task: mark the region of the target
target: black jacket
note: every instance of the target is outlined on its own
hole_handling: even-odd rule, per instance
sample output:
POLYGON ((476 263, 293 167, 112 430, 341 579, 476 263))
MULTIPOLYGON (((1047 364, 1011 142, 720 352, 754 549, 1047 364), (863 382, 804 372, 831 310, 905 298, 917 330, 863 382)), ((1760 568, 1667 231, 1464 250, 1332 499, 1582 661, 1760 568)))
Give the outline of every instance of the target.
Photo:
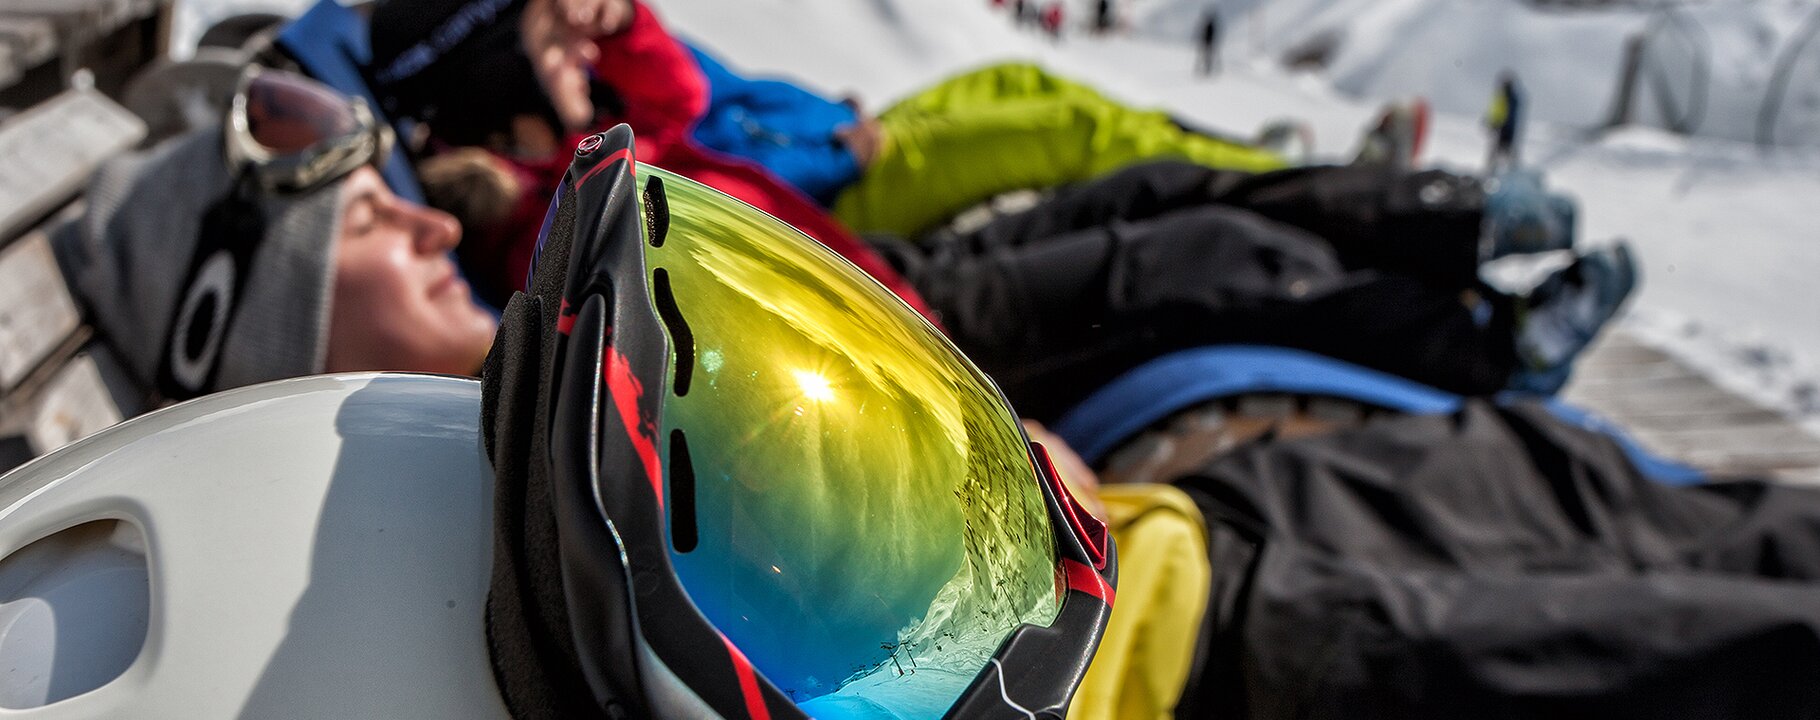
POLYGON ((1820 718, 1820 521, 1820 490, 1746 481, 1671 488, 1643 479, 1609 439, 1568 426, 1540 408, 1472 404, 1455 416, 1392 418, 1326 437, 1254 446, 1180 480, 1207 512, 1215 582, 1197 670, 1180 717, 1319 718, 1820 718))

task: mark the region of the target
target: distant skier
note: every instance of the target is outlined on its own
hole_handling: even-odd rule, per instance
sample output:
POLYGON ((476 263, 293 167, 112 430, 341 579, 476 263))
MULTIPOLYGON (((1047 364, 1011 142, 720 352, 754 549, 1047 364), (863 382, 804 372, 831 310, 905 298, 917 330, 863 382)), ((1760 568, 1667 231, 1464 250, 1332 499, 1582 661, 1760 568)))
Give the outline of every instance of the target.
POLYGON ((1014 25, 1021 27, 1025 26, 1028 22, 1031 12, 1030 8, 1031 6, 1030 0, 1014 0, 1013 5, 1013 13, 1014 25))
POLYGON ((1391 102, 1384 107, 1377 121, 1365 135, 1353 163, 1386 165, 1406 170, 1415 168, 1424 143, 1429 123, 1430 110, 1425 98, 1417 97, 1406 101, 1391 102))
POLYGON ((1217 9, 1209 9, 1204 15, 1200 30, 1199 56, 1197 63, 1197 72, 1203 76, 1211 76, 1219 71, 1219 57, 1220 21, 1217 9))
POLYGON ((1061 36, 1064 18, 1062 3, 1058 0, 1047 5, 1042 12, 1041 23, 1044 30, 1050 35, 1052 39, 1059 40, 1061 36))
POLYGON ((1485 124, 1493 139, 1486 170, 1487 176, 1498 176, 1518 163, 1518 146, 1522 113, 1522 87, 1513 72, 1507 70, 1500 73, 1497 89, 1485 117, 1485 124))
POLYGON ((1102 34, 1108 33, 1114 28, 1113 0, 1097 0, 1094 26, 1097 33, 1102 34))

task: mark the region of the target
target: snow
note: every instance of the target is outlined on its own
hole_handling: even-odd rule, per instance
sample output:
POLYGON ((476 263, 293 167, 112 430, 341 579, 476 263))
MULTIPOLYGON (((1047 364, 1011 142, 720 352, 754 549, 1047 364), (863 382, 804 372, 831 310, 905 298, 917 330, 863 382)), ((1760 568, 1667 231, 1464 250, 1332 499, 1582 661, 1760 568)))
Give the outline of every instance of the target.
MULTIPOLYGON (((1192 76, 1193 50, 1186 42, 1197 26, 1206 0, 1129 0, 1127 11, 1138 32, 1099 39, 1074 30, 1059 43, 1012 27, 1007 12, 978 0, 649 0, 675 31, 715 51, 738 70, 786 75, 831 95, 855 94, 873 109, 957 71, 1004 59, 1036 60, 1130 102, 1160 106, 1207 127, 1246 136, 1272 118, 1301 118, 1313 128, 1319 156, 1343 160, 1383 99, 1422 93, 1437 108, 1425 160, 1472 171, 1484 161, 1485 135, 1478 120, 1499 69, 1517 69, 1529 94, 1523 158, 1547 171, 1551 184, 1580 198, 1583 242, 1629 238, 1643 263, 1643 284, 1622 324, 1732 388, 1820 427, 1820 302, 1801 289, 1820 279, 1820 256, 1805 229, 1820 191, 1820 149, 1763 151, 1747 143, 1774 59, 1813 6, 1729 0, 1680 7, 1711 46, 1713 89, 1704 136, 1689 138, 1637 126, 1595 137, 1591 130, 1609 110, 1622 40, 1649 22, 1649 13, 1634 7, 1566 12, 1538 10, 1518 0, 1224 0, 1227 73, 1212 81, 1192 76), (1329 69, 1319 74, 1288 72, 1274 63, 1283 50, 1327 32, 1344 34, 1329 69)), ((226 7, 296 5, 295 0, 180 0, 191 17, 219 17, 226 7)), ((1087 22, 1093 0, 1068 0, 1071 26, 1087 22)))
MULTIPOLYGON (((1698 134, 1752 141, 1775 62, 1816 7, 1809 2, 1705 2, 1662 8, 1631 4, 1592 10, 1549 9, 1507 0, 1250 0, 1219 3, 1228 26, 1228 55, 1246 58, 1278 58, 1319 38, 1338 42, 1326 75, 1336 88, 1353 97, 1376 98, 1423 95, 1440 111, 1468 115, 1483 111, 1494 78, 1503 70, 1513 70, 1525 83, 1536 119, 1584 127, 1602 124, 1614 109, 1625 42, 1671 12, 1678 24, 1658 44, 1667 74, 1691 87, 1697 58, 1704 54, 1709 70, 1707 112, 1698 134)), ((1127 14, 1145 36, 1183 42, 1209 3, 1205 0, 1132 0, 1127 14)), ((1648 99, 1638 102, 1643 119, 1660 125, 1648 99)))
POLYGON ((175 0, 175 7, 170 30, 173 55, 180 58, 186 58, 193 54, 194 47, 206 30, 212 25, 234 15, 260 13, 294 16, 313 4, 310 0, 175 0))

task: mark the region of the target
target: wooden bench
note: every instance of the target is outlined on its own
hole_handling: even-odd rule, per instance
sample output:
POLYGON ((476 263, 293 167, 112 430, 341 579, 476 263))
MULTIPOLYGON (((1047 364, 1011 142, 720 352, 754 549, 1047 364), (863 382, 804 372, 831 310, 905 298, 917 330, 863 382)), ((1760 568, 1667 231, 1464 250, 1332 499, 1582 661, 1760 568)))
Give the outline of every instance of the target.
POLYGON ((84 69, 96 88, 115 98, 135 71, 163 55, 168 45, 172 0, 5 0, 0 3, 0 109, 17 113, 68 90, 71 78, 84 69))
POLYGON ((0 122, 0 156, 8 159, 0 176, 0 471, 104 428, 141 411, 142 398, 109 348, 83 323, 80 308, 57 265, 49 239, 53 227, 80 213, 79 195, 93 170, 104 160, 135 147, 146 132, 143 122, 95 90, 70 90, 0 122))
POLYGON ((146 125, 114 101, 139 69, 164 56, 168 44, 173 0, 0 0, 0 471, 142 411, 143 397, 103 341, 84 323, 80 308, 57 265, 50 245, 51 228, 80 213, 80 195, 99 163, 134 147, 146 136, 146 125))

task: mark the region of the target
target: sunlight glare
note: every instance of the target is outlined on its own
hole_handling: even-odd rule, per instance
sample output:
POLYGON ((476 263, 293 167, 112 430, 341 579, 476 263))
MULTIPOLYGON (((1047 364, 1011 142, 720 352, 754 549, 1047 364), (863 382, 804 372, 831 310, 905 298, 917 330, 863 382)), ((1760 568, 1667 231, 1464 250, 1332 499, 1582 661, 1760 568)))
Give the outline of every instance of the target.
POLYGON ((797 370, 792 372, 805 397, 815 402, 827 402, 834 399, 834 394, 831 382, 821 374, 805 370, 797 370))

